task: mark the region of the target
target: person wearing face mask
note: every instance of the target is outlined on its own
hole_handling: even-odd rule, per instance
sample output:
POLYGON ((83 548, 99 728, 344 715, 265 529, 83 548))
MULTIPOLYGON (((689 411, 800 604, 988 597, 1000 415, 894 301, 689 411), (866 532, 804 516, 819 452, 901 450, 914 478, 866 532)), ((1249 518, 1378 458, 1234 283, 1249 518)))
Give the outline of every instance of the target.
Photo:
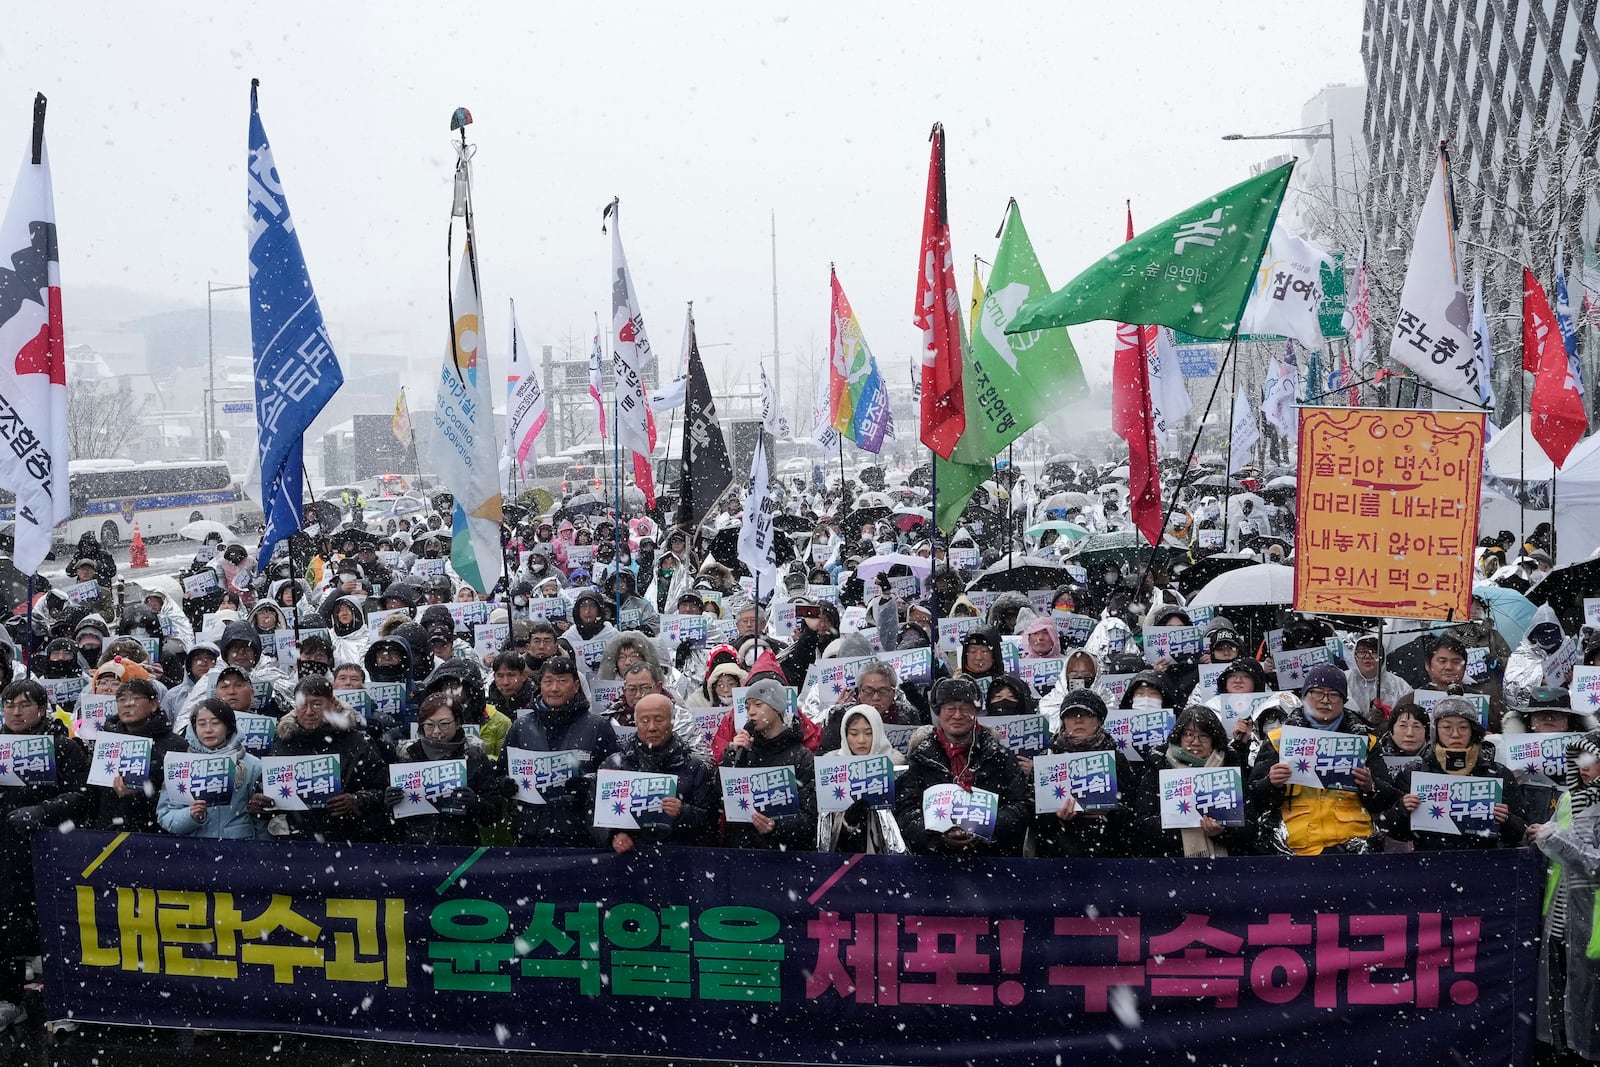
POLYGON ((157 819, 162 829, 170 834, 215 839, 258 839, 265 836, 261 822, 250 815, 248 809, 249 799, 259 786, 262 769, 258 757, 244 750, 238 730, 235 710, 220 699, 210 697, 197 708, 185 736, 189 753, 232 757, 236 762, 233 791, 228 801, 219 804, 197 799, 186 803, 173 799, 162 789, 157 804, 157 819))
POLYGON ((1474 704, 1454 695, 1439 699, 1431 709, 1434 743, 1423 748, 1421 761, 1414 767, 1401 771, 1394 786, 1401 794, 1398 804, 1405 814, 1398 813, 1389 833, 1399 840, 1412 842, 1416 850, 1470 850, 1520 845, 1527 826, 1517 814, 1522 805, 1520 787, 1509 771, 1494 759, 1494 747, 1484 742, 1484 730, 1474 704), (1493 805, 1493 817, 1500 831, 1493 837, 1411 830, 1409 817, 1423 802, 1410 788, 1412 775, 1418 772, 1499 779, 1502 784, 1502 801, 1493 805))
POLYGON ((1240 767, 1243 761, 1231 745, 1217 713, 1202 705, 1190 705, 1180 713, 1161 753, 1152 753, 1139 780, 1135 807, 1142 839, 1150 856, 1205 858, 1251 854, 1255 848, 1255 822, 1247 794, 1245 826, 1228 827, 1205 815, 1199 827, 1172 829, 1162 827, 1160 773, 1162 769, 1240 767))
POLYGON ((309 675, 331 676, 335 660, 335 652, 332 640, 325 632, 307 633, 300 641, 296 666, 297 678, 303 678, 309 675))
POLYGON ((23 786, 0 789, 0 861, 7 876, 0 880, 0 1031, 27 1018, 23 1003, 27 958, 40 953, 31 842, 34 832, 82 822, 91 804, 86 782, 90 767, 90 749, 71 736, 64 723, 50 715, 47 693, 34 679, 15 680, 0 690, 0 736, 51 736, 55 750, 55 775, 49 783, 25 780, 23 786))
POLYGON ((779 849, 789 851, 809 851, 815 848, 818 822, 812 754, 803 742, 802 733, 789 714, 787 694, 782 684, 766 678, 750 686, 746 699, 747 720, 736 732, 721 756, 720 765, 759 768, 790 766, 794 769, 799 795, 798 811, 775 819, 756 811, 750 823, 729 823, 726 828, 724 845, 731 848, 779 849))
POLYGON ((1110 811, 1085 811, 1069 794, 1056 811, 1036 814, 1032 819, 1036 855, 1040 857, 1112 858, 1138 855, 1137 827, 1132 810, 1136 778, 1127 759, 1116 748, 1115 742, 1103 727, 1109 711, 1099 694, 1087 689, 1065 690, 1060 701, 1060 727, 1053 735, 1048 752, 1055 754, 1103 751, 1113 752, 1117 779, 1118 808, 1110 811))
POLYGON ((100 616, 91 614, 80 620, 74 629, 74 639, 84 663, 92 667, 99 664, 104 643, 110 639, 110 628, 100 616))
MULTIPOLYGON (((397 764, 462 759, 466 765, 466 784, 433 801, 437 814, 425 814, 395 820, 401 841, 417 845, 477 845, 482 843, 482 828, 501 820, 507 809, 507 796, 515 796, 515 788, 488 753, 483 739, 467 734, 463 728, 464 710, 459 690, 433 692, 424 698, 418 710, 418 738, 397 745, 397 764)), ((384 790, 384 805, 391 809, 405 800, 404 791, 391 785, 384 790)))
MULTIPOLYGON (((1545 684, 1545 659, 1559 649, 1566 638, 1561 625, 1549 603, 1538 605, 1526 635, 1508 659, 1502 681, 1503 689, 1513 702, 1520 702, 1526 693, 1545 684)), ((1565 685, 1568 679, 1556 679, 1554 684, 1565 685)))
POLYGON ((1536 1008, 1537 1039, 1588 1061, 1600 1060, 1600 901, 1595 890, 1600 869, 1600 742, 1600 731, 1591 731, 1571 740, 1567 748, 1566 789, 1551 819, 1527 827, 1527 838, 1549 863, 1542 903, 1544 918, 1539 949, 1540 970, 1536 1008))
POLYGON ((574 659, 584 664, 587 671, 597 668, 609 641, 619 633, 606 618, 606 603, 598 592, 592 589, 586 589, 575 598, 572 609, 572 625, 560 639, 574 659))
POLYGON ((643 825, 636 830, 597 827, 593 832, 598 843, 620 854, 641 846, 705 844, 708 833, 715 828, 721 805, 716 773, 709 763, 674 733, 674 709, 670 698, 657 693, 640 697, 634 710, 635 736, 622 740, 619 750, 605 760, 603 769, 676 775, 677 795, 662 800, 662 812, 670 821, 669 826, 643 825))
POLYGON ((936 713, 935 726, 916 731, 908 745, 907 770, 897 783, 895 814, 907 844, 913 853, 932 854, 1019 856, 1032 812, 1032 787, 1015 758, 992 732, 976 722, 981 698, 976 684, 970 679, 959 677, 936 682, 929 696, 936 713), (969 790, 976 788, 996 794, 999 802, 993 840, 988 842, 960 827, 941 832, 927 830, 923 817, 923 793, 930 787, 952 783, 969 790))
POLYGON ((1369 743, 1365 765, 1354 768, 1356 791, 1318 789, 1288 782, 1293 770, 1280 760, 1278 748, 1281 728, 1270 728, 1259 747, 1248 778, 1247 797, 1271 830, 1263 846, 1292 855, 1368 852, 1374 832, 1374 818, 1392 807, 1399 797, 1377 745, 1377 739, 1364 721, 1346 711, 1345 673, 1332 664, 1321 664, 1306 674, 1303 705, 1292 712, 1285 725, 1330 732, 1365 735, 1369 743))
POLYGON ((1100 674, 1100 665, 1095 657, 1082 649, 1067 651, 1062 671, 1051 691, 1040 699, 1039 706, 1040 713, 1045 715, 1053 733, 1061 727, 1060 709, 1067 693, 1093 687, 1100 674))
MULTIPOLYGON (((875 809, 865 799, 854 802, 847 810, 823 814, 818 821, 818 850, 870 854, 905 854, 908 850, 892 811, 875 809)), ((905 757, 891 747, 876 708, 867 704, 857 704, 844 716, 841 745, 828 754, 843 756, 885 755, 897 767, 905 765, 905 757)))

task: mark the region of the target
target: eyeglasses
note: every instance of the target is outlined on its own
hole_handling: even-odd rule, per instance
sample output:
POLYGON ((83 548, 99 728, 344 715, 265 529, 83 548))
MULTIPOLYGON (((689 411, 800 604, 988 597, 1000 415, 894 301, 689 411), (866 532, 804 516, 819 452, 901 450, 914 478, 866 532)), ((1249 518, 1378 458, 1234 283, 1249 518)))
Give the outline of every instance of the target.
POLYGON ((894 686, 858 686, 858 693, 861 697, 870 698, 891 696, 895 691, 894 686))
POLYGON ((5 710, 19 710, 32 707, 39 707, 38 703, 28 698, 17 698, 12 700, 4 701, 0 706, 5 710))
POLYGON ((636 698, 652 694, 657 690, 654 684, 644 684, 642 685, 630 685, 624 687, 623 692, 629 697, 636 698))
POLYGON ((430 734, 445 734, 453 731, 457 725, 454 719, 448 720, 429 720, 420 724, 421 731, 430 734))
POLYGON ((1307 689, 1304 694, 1306 700, 1310 701, 1314 700, 1320 703, 1327 703, 1343 699, 1336 691, 1324 688, 1307 689))

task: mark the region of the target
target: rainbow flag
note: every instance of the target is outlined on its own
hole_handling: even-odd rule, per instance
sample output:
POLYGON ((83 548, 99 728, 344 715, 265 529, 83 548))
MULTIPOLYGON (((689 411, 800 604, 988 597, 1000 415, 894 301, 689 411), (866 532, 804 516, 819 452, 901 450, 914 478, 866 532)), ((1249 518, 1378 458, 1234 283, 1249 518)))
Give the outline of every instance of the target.
POLYGON ((888 391, 859 324, 837 278, 836 272, 831 271, 830 377, 829 400, 832 428, 867 452, 877 454, 880 450, 892 416, 888 391))

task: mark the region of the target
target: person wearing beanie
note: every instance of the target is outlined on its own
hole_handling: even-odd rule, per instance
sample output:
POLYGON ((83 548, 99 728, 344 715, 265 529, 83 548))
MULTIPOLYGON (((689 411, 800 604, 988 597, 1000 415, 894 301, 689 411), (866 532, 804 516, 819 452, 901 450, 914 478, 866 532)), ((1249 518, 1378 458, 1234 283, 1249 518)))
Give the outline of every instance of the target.
POLYGON ((1113 753, 1117 784, 1118 807, 1110 811, 1085 811, 1068 795, 1056 811, 1035 814, 1032 819, 1037 857, 1118 858, 1141 854, 1129 802, 1137 781, 1130 764, 1103 726, 1109 713, 1102 696, 1088 689, 1067 690, 1060 700, 1060 726, 1050 741, 1049 752, 1055 754, 1104 751, 1113 753))
POLYGON ((1032 786, 1015 757, 992 732, 976 722, 982 698, 976 681, 961 676, 937 681, 930 691, 930 703, 936 715, 932 731, 915 733, 907 754, 908 769, 897 784, 895 814, 908 847, 915 854, 1019 856, 1032 811, 1032 786), (940 832, 926 829, 923 817, 923 794, 930 787, 952 783, 965 790, 982 789, 998 796, 998 812, 992 840, 987 841, 961 828, 940 832))
POLYGON ((1539 950, 1540 975, 1535 1013, 1537 1038, 1559 1050, 1573 1053, 1587 1061, 1600 1060, 1600 964, 1593 947, 1600 934, 1600 909, 1593 872, 1600 867, 1600 730, 1571 739, 1567 747, 1566 790, 1552 819, 1528 827, 1527 837, 1549 863, 1542 909, 1544 913, 1539 950))
POLYGON ((117 690, 116 715, 101 728, 103 734, 147 738, 152 742, 147 777, 140 782, 125 782, 121 774, 116 775, 109 786, 88 786, 92 807, 85 825, 88 829, 122 832, 158 833, 157 798, 162 791, 165 757, 168 753, 186 751, 186 742, 173 733, 171 721, 160 707, 158 690, 150 675, 135 664, 127 662, 121 675, 124 679, 117 690))
POLYGON ((1356 714, 1375 724, 1380 724, 1388 718, 1399 702, 1411 692, 1411 686, 1396 673, 1384 669, 1381 643, 1377 635, 1369 634, 1356 639, 1351 666, 1345 671, 1347 690, 1347 706, 1356 714))
POLYGON ((1290 783, 1291 767, 1280 760, 1278 748, 1283 727, 1268 729, 1248 776, 1247 799, 1262 820, 1265 837, 1260 842, 1262 849, 1293 855, 1316 855, 1326 853, 1364 853, 1371 850, 1375 817, 1389 810, 1399 797, 1377 747, 1377 738, 1362 719, 1348 712, 1345 702, 1348 693, 1344 672, 1331 664, 1322 664, 1308 673, 1303 690, 1304 703, 1293 711, 1283 725, 1299 728, 1367 736, 1366 762, 1354 770, 1357 791, 1326 790, 1290 783))
POLYGON ((1411 841, 1416 850, 1468 850, 1520 846, 1527 826, 1517 813, 1523 806, 1520 786, 1508 770, 1495 760, 1494 746, 1484 743, 1485 731, 1476 705, 1460 696, 1452 695, 1441 698, 1430 708, 1434 744, 1424 747, 1421 761, 1413 768, 1407 768, 1397 777, 1396 786, 1401 794, 1390 832, 1397 840, 1411 841), (1411 830, 1409 815, 1420 807, 1422 799, 1410 790, 1411 780, 1415 772, 1498 779, 1502 784, 1502 800, 1493 807, 1493 818, 1499 826, 1499 834, 1487 837, 1411 830))
POLYGON ((790 712, 787 687, 770 677, 752 681, 745 694, 745 720, 721 755, 720 766, 759 768, 789 766, 794 769, 799 795, 798 812, 774 819, 760 812, 753 813, 751 823, 731 822, 727 824, 724 844, 728 847, 798 851, 814 851, 817 839, 817 809, 812 757, 790 712))

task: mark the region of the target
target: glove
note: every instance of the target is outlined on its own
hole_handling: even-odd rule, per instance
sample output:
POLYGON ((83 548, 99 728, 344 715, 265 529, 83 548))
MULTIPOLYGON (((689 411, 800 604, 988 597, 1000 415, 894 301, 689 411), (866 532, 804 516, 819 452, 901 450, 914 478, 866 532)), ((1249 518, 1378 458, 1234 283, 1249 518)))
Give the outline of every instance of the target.
POLYGON ((45 809, 39 805, 30 805, 18 809, 10 813, 7 818, 9 828, 18 835, 25 837, 30 836, 34 831, 44 827, 45 823, 45 809))
POLYGON ((395 786, 391 786, 383 789, 382 799, 383 805, 388 808, 393 808, 403 803, 406 797, 404 791, 400 788, 395 786))
POLYGON ((477 801, 477 796, 471 788, 460 787, 436 799, 434 803, 440 814, 457 816, 466 814, 477 801))
POLYGON ((866 824, 871 818, 872 809, 869 803, 864 799, 859 799, 850 805, 844 812, 844 821, 853 826, 861 826, 866 824))
POLYGON ((514 780, 508 777, 503 777, 496 780, 490 790, 490 794, 505 799, 512 799, 516 797, 518 792, 518 785, 514 780))

